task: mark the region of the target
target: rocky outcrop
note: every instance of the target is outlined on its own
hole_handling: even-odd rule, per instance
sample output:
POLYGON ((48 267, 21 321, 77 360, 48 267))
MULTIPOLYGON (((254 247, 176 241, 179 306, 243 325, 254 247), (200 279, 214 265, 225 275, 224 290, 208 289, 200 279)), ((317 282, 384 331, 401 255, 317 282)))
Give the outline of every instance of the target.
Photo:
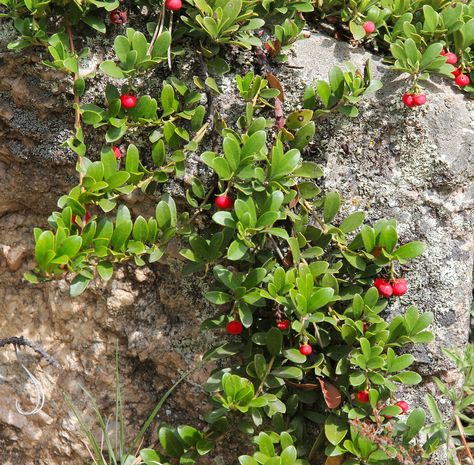
MULTIPOLYGON (((120 353, 122 382, 128 434, 134 434, 162 394, 180 374, 193 366, 213 340, 211 335, 199 331, 199 323, 213 311, 201 296, 206 283, 196 278, 182 277, 177 257, 150 268, 122 267, 107 285, 97 281, 81 298, 71 299, 64 281, 34 287, 24 282, 21 274, 32 266, 32 227, 45 224, 59 196, 75 183, 74 157, 59 145, 69 136, 73 116, 63 111, 65 81, 26 56, 1 52, 0 78, 0 338, 20 334, 43 345, 64 367, 59 371, 25 351, 20 354, 21 361, 42 381, 46 396, 45 409, 38 415, 23 418, 14 408, 16 398, 27 410, 32 388, 11 351, 0 350, 0 462, 4 464, 78 465, 90 462, 80 440, 79 429, 63 399, 68 394, 88 421, 93 422, 93 412, 80 386, 91 392, 106 415, 112 414, 114 406, 115 345, 120 353)), ((422 403, 424 393, 433 389, 429 375, 436 374, 456 384, 460 379, 440 352, 442 347, 462 347, 467 341, 473 263, 474 135, 472 104, 440 80, 429 85, 429 105, 413 112, 402 107, 400 96, 405 82, 402 76, 394 74, 374 56, 375 73, 382 78, 386 87, 361 103, 359 117, 350 120, 336 114, 319 123, 309 155, 325 167, 324 187, 339 190, 346 200, 346 210, 365 209, 370 220, 394 216, 399 222, 403 241, 419 239, 429 244, 426 254, 405 269, 411 291, 389 310, 394 314, 402 312, 406 305, 414 303, 423 311, 434 311, 436 342, 414 350, 419 369, 425 378, 422 388, 408 393, 414 403, 422 403)), ((289 66, 276 70, 285 90, 287 109, 300 102, 305 84, 326 76, 330 65, 350 60, 360 67, 370 54, 316 33, 308 39, 297 43, 289 66)), ((207 407, 202 387, 208 368, 194 374, 172 396, 158 418, 176 425, 184 421, 198 424, 207 407)), ((235 94, 226 75, 221 83, 226 95, 219 99, 224 113, 232 115, 235 94)), ((236 463, 237 451, 219 451, 217 462, 236 463)))

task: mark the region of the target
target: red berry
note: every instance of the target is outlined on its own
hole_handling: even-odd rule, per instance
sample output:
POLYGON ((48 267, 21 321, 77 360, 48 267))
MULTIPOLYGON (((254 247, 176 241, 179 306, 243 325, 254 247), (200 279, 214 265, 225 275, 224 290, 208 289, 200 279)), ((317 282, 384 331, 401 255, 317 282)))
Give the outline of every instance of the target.
POLYGON ((362 403, 368 403, 369 401, 369 392, 366 390, 361 391, 357 392, 357 400, 362 403))
POLYGON ((402 411, 402 413, 406 413, 407 412, 409 408, 409 404, 405 401, 402 400, 402 401, 397 402, 395 405, 399 407, 402 411))
POLYGON ((379 295, 387 298, 391 296, 393 292, 392 287, 387 281, 382 278, 376 278, 374 281, 374 285, 377 289, 379 291, 379 295))
POLYGON ((233 207, 233 203, 234 205, 233 199, 229 196, 225 194, 218 196, 215 199, 215 203, 216 207, 222 210, 231 210, 233 207))
POLYGON ((121 150, 117 147, 116 146, 112 146, 112 149, 114 153, 116 159, 120 159, 122 156, 121 150))
POLYGON ((371 21, 366 21, 362 26, 366 33, 368 34, 372 34, 376 29, 376 28, 375 24, 371 21))
POLYGON ((460 75, 461 73, 462 75, 462 70, 461 68, 457 68, 452 71, 453 76, 456 77, 460 75))
POLYGON ((278 322, 277 321, 276 327, 277 325, 277 328, 283 331, 289 330, 288 329, 290 325, 290 322, 287 320, 282 320, 278 322))
POLYGON ((172 11, 179 11, 182 7, 182 0, 166 0, 165 3, 165 8, 172 11))
POLYGON ((113 10, 109 15, 109 19, 111 23, 119 25, 124 24, 128 22, 128 15, 127 11, 113 10))
POLYGON ((413 101, 414 105, 419 106, 421 106, 425 104, 427 100, 426 95, 424 94, 417 94, 413 95, 413 101))
POLYGON ((309 344, 304 344, 300 346, 299 351, 302 355, 309 356, 312 352, 313 350, 311 345, 309 344))
POLYGON ((399 278, 394 280, 393 279, 392 286, 393 295, 398 296, 403 296, 407 291, 407 283, 405 279, 403 278, 399 278))
POLYGON ((120 96, 120 98, 121 104, 123 108, 128 109, 134 108, 137 102, 137 97, 133 95, 129 94, 124 94, 120 96))
POLYGON ((457 60, 457 55, 451 52, 446 52, 442 55, 446 57, 446 63, 449 64, 453 65, 456 64, 457 60))
POLYGON ((414 106, 415 106, 413 94, 409 93, 405 93, 402 97, 402 101, 407 107, 411 108, 414 106))
POLYGON ((459 86, 462 87, 466 86, 470 84, 470 80, 469 76, 463 74, 459 74, 455 79, 455 83, 459 86))
POLYGON ((241 334, 244 328, 241 322, 234 320, 235 321, 230 321, 226 326, 226 330, 228 334, 235 335, 241 334))

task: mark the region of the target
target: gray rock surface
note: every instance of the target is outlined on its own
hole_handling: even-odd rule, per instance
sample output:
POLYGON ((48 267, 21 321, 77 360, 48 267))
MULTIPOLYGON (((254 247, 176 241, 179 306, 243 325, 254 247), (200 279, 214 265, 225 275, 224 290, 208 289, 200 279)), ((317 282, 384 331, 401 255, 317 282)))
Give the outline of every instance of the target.
MULTIPOLYGON (((22 273, 32 266, 32 226, 44 225, 59 196, 75 183, 72 155, 58 146, 69 136, 73 115, 62 112, 65 85, 58 76, 47 74, 48 84, 43 85, 44 68, 24 57, 2 52, 0 72, 0 304, 0 336, 23 335, 44 345, 63 365, 64 371, 56 370, 23 353, 25 363, 43 383, 48 401, 42 414, 26 418, 15 413, 14 400, 19 397, 25 409, 31 389, 10 351, 0 350, 0 464, 55 465, 88 463, 74 423, 63 400, 63 391, 70 393, 82 413, 92 421, 92 412, 79 386, 83 385, 94 394, 107 415, 113 411, 115 341, 122 357, 124 400, 130 434, 136 430, 159 398, 181 372, 193 365, 209 345, 211 336, 200 333, 198 324, 212 311, 201 296, 205 284, 197 279, 181 278, 177 258, 151 268, 123 267, 107 285, 97 282, 82 298, 70 299, 65 281, 34 287, 22 281, 22 273)), ((472 105, 443 80, 429 84, 428 106, 411 111, 404 108, 399 100, 406 82, 403 76, 390 72, 378 57, 373 57, 375 74, 383 79, 385 88, 361 103, 359 117, 349 120, 337 114, 317 123, 317 136, 306 156, 325 166, 324 188, 339 190, 346 200, 346 210, 365 209, 370 220, 391 216, 398 219, 403 242, 420 238, 428 244, 428 251, 405 270, 411 291, 389 310, 395 315, 414 302, 422 311, 434 311, 436 342, 413 350, 420 372, 425 376, 424 389, 406 393, 410 402, 421 403, 424 392, 434 389, 429 377, 435 373, 456 385, 460 379, 440 353, 442 347, 462 347, 467 341, 473 265, 474 133, 472 105)), ((285 88, 287 111, 301 102, 303 88, 316 79, 326 78, 330 66, 348 60, 361 67, 370 54, 316 33, 311 38, 297 43, 289 65, 275 71, 285 88)), ((200 386, 206 378, 206 370, 201 370, 174 394, 159 419, 175 424, 185 421, 198 424, 207 403, 200 386)), ((231 119, 239 105, 230 76, 218 81, 225 94, 217 100, 222 111, 231 119)), ((237 451, 226 450, 214 460, 220 463, 236 463, 237 451)), ((103 90, 105 79, 96 78, 89 94, 103 90)), ((149 80, 155 96, 159 79, 149 80)), ((1 37, 8 36, 8 28, 0 30, 1 37)), ((192 76, 189 66, 183 66, 183 72, 192 76)), ((246 70, 253 64, 244 58, 246 70)))

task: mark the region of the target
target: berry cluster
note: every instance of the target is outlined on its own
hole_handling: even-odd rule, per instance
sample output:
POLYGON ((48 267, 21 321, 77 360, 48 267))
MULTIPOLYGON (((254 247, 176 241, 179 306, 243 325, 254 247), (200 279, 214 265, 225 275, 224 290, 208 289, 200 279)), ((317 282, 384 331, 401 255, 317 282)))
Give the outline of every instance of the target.
POLYGON ((393 296, 403 296, 407 291, 407 281, 403 278, 392 279, 391 281, 387 281, 382 278, 376 278, 374 281, 374 286, 378 291, 380 296, 387 298, 393 296))
MULTIPOLYGON (((368 390, 364 390, 357 392, 356 397, 359 402, 364 404, 369 403, 369 394, 368 390)), ((402 400, 394 404, 394 405, 398 407, 403 411, 400 413, 405 414, 409 409, 409 405, 406 401, 402 400)), ((390 416, 386 415, 385 418, 388 419, 393 418, 390 416)))
POLYGON ((421 106, 425 104, 427 100, 427 99, 425 94, 417 93, 419 94, 413 93, 405 93, 402 97, 402 101, 407 107, 412 108, 416 106, 421 106))
MULTIPOLYGON (((463 73, 462 67, 457 67, 452 73, 455 78, 455 83, 460 87, 464 87, 470 84, 470 77, 464 74, 463 73)), ((452 52, 442 50, 440 55, 446 57, 446 63, 452 65, 456 65, 458 58, 456 54, 452 52)))
POLYGON ((124 11, 116 9, 109 13, 109 19, 112 24, 121 25, 126 24, 128 21, 128 15, 127 11, 124 11))
MULTIPOLYGON (((426 95, 418 92, 405 92, 402 97, 402 101, 407 108, 412 108, 416 106, 421 106, 425 104, 427 100, 426 95)), ((457 67, 452 73, 454 77, 455 84, 460 87, 464 87, 469 85, 471 81, 468 75, 463 74, 463 67, 457 67)), ((446 63, 452 65, 456 65, 458 58, 455 53, 443 50, 440 53, 441 56, 445 57, 446 63)))

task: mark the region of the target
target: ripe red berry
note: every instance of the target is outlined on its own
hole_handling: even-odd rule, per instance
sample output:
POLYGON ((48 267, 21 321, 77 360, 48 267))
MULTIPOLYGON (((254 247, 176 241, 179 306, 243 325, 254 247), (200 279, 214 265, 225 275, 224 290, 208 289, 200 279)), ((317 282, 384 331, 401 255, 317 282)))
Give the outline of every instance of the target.
POLYGON ((112 149, 114 153, 116 159, 120 159, 122 156, 121 150, 117 147, 116 146, 112 146, 112 149))
POLYGON ((128 23, 128 15, 127 11, 113 10, 109 15, 109 19, 111 23, 119 25, 128 23))
POLYGON ((463 74, 459 74, 455 79, 455 83, 459 86, 462 87, 466 86, 470 84, 470 80, 469 76, 463 74))
POLYGON ((302 355, 309 356, 312 352, 313 350, 311 345, 309 344, 304 344, 300 346, 299 351, 302 355))
POLYGON ((393 280, 392 285, 391 283, 392 287, 393 295, 398 296, 403 296, 407 291, 407 283, 405 279, 403 278, 400 278, 393 280))
POLYGON ((405 93, 402 97, 402 101, 407 107, 411 108, 414 106, 415 106, 413 94, 409 93, 405 93))
POLYGON ((179 11, 182 7, 182 0, 166 0, 165 3, 165 8, 172 11, 179 11))
POLYGON ((225 194, 218 196, 215 199, 215 203, 216 207, 222 210, 230 210, 233 208, 233 204, 234 204, 233 200, 229 195, 225 194))
POLYGON ((442 55, 446 57, 446 63, 449 64, 453 65, 456 64, 457 60, 457 55, 451 52, 446 52, 442 55))
POLYGON ((424 94, 417 94, 413 95, 413 101, 414 105, 419 106, 421 106, 425 104, 427 100, 426 95, 424 94))
POLYGON ((124 94, 120 96, 120 98, 121 104, 123 108, 128 109, 134 108, 137 102, 137 97, 133 95, 129 94, 124 94))
POLYGON ((402 411, 402 413, 406 413, 407 412, 409 408, 409 404, 405 401, 404 402, 403 400, 398 402, 394 405, 399 406, 402 411))
POLYGON ((391 296, 393 292, 392 287, 387 281, 382 278, 376 278, 374 281, 374 285, 377 289, 379 291, 379 295, 387 298, 391 296))
POLYGON ((376 28, 375 24, 371 21, 366 21, 362 26, 366 33, 368 34, 372 34, 376 29, 376 28))
POLYGON ((228 334, 235 335, 241 334, 244 328, 241 322, 234 320, 235 321, 230 321, 226 326, 226 330, 228 334))
POLYGON ((277 321, 276 327, 277 325, 277 328, 283 331, 289 330, 288 329, 290 325, 290 322, 287 320, 282 320, 278 322, 277 321))
POLYGON ((366 390, 361 391, 357 392, 357 400, 362 403, 368 403, 369 401, 369 392, 366 390))
POLYGON ((452 72, 451 74, 455 77, 460 76, 458 75, 462 74, 462 69, 460 68, 455 68, 452 72))

